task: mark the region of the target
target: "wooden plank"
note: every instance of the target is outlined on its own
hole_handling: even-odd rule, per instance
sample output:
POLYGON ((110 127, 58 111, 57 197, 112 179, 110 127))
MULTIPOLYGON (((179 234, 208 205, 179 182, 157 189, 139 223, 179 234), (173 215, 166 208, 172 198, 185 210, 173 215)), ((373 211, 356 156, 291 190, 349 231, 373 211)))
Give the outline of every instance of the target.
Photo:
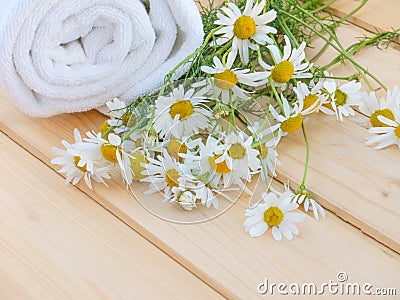
MULTIPOLYGON (((320 115, 310 119, 306 126, 311 146, 311 160, 308 181, 308 187, 323 206, 378 240, 398 252, 400 251, 400 229, 395 225, 400 218, 400 205, 399 201, 400 187, 400 172, 399 149, 391 148, 379 152, 363 144, 364 138, 367 134, 366 130, 347 120, 339 124, 336 119, 320 115)), ((289 180, 296 189, 301 181, 304 167, 305 149, 301 131, 284 139, 279 147, 282 165, 278 170, 278 178, 283 181, 289 180)))
POLYGON ((0 294, 2 300, 15 299, 144 299, 150 298, 159 299, 201 299, 205 298, 222 299, 222 297, 192 274, 94 202, 86 195, 73 187, 64 185, 55 173, 4 135, 0 133, 0 145, 3 158, 0 163, 2 178, 0 185, 0 225, 2 229, 0 233, 0 294))
MULTIPOLYGON (((318 116, 318 118, 312 117, 306 125, 308 130, 311 144, 311 169, 309 181, 309 187, 327 208, 398 252, 400 251, 400 228, 391 224, 400 218, 400 205, 398 198, 400 191, 400 164, 397 147, 377 151, 364 145, 364 138, 370 135, 367 130, 350 119, 342 123, 336 121, 334 117, 318 116)), ((361 50, 354 58, 387 85, 390 89, 399 84, 397 79, 400 78, 400 55, 398 51, 390 47, 383 51, 372 47, 361 50)), ((290 180, 294 186, 300 183, 304 165, 304 141, 300 132, 284 140, 280 148, 282 165, 279 169, 279 174, 278 178, 282 181, 290 180)), ((355 42, 355 37, 365 34, 364 30, 351 26, 341 26, 338 30, 338 36, 346 47, 355 42)), ((355 72, 354 68, 349 65, 338 64, 331 69, 335 76, 347 76, 355 72)), ((329 63, 337 54, 335 50, 330 49, 316 62, 317 66, 329 63)), ((323 44, 321 40, 317 40, 313 44, 316 48, 308 50, 308 56, 312 57, 323 44)), ((377 83, 371 81, 374 89, 380 89, 380 95, 384 94, 377 83)), ((364 83, 363 90, 369 91, 364 83)), ((362 114, 355 117, 362 118, 362 114)))
MULTIPOLYGON (((78 187, 129 225, 197 275, 229 299, 249 299, 257 296, 257 285, 266 278, 275 282, 322 282, 330 279, 334 280, 337 272, 345 269, 353 282, 372 282, 375 286, 388 287, 398 284, 400 261, 399 256, 387 248, 364 235, 329 212, 327 220, 318 223, 310 216, 300 225, 301 235, 294 241, 275 242, 270 235, 253 240, 242 230, 242 223, 245 219, 243 214, 248 204, 248 198, 244 197, 223 215, 209 222, 185 226, 166 222, 147 212, 141 206, 124 187, 123 183, 118 179, 108 188, 98 185, 95 191, 91 191, 83 185, 78 187)), ((2 101, 3 109, 0 114, 1 130, 47 164, 54 155, 50 149, 64 138, 71 140, 73 127, 78 127, 82 130, 97 128, 105 118, 95 111, 84 114, 66 115, 44 120, 25 117, 7 101, 2 101)), ((168 205, 161 203, 161 198, 154 196, 146 198, 142 196, 141 201, 151 201, 159 203, 159 211, 162 215, 164 210, 168 210, 168 205)), ((134 187, 139 196, 148 187, 137 183, 134 187)))
MULTIPOLYGON (((398 17, 400 6, 399 0, 368 0, 367 4, 352 17, 348 19, 348 21, 371 32, 384 31, 389 31, 400 28, 400 18, 398 17)), ((333 9, 333 13, 339 17, 344 17, 355 9, 360 5, 361 1, 357 0, 338 0, 330 7, 333 9)))

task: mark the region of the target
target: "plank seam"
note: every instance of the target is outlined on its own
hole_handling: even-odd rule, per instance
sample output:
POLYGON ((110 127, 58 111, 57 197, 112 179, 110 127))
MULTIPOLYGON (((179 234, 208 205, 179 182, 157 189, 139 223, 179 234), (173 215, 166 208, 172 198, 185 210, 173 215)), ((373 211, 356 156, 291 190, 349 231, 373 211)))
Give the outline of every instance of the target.
MULTIPOLYGON (((137 229, 132 226, 121 217, 117 215, 111 210, 103 205, 92 196, 84 190, 86 189, 79 186, 74 187, 88 197, 98 205, 107 211, 111 215, 120 221, 126 226, 133 230, 143 238, 182 267, 217 293, 226 299, 232 299, 232 295, 228 292, 229 298, 223 293, 227 291, 221 291, 213 286, 206 280, 202 278, 196 273, 189 269, 186 265, 182 263, 175 257, 170 255, 170 253, 163 248, 156 244, 156 237, 152 233, 148 232, 149 235, 153 236, 153 238, 150 238, 137 229)), ((45 165, 49 169, 55 173, 62 178, 65 179, 62 175, 50 166, 42 159, 30 151, 25 147, 14 139, 2 128, 0 131, 3 134, 11 141, 16 145, 27 152, 31 156, 45 165)), ((160 242, 165 248, 170 249, 171 252, 174 252, 177 257, 178 255, 171 247, 160 241, 160 242)), ((143 227, 136 223, 138 227, 143 227)), ((142 231, 147 231, 144 227, 142 231)), ((204 273, 202 272, 199 270, 200 273, 204 273)), ((138 200, 135 198, 136 202, 138 200)))

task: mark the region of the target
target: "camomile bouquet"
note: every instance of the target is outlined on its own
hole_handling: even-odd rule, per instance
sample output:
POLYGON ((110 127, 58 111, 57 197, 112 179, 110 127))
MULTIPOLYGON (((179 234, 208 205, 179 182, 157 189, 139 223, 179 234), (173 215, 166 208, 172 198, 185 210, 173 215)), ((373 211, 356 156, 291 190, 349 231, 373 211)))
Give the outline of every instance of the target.
MULTIPOLYGON (((233 202, 241 200, 231 195, 234 190, 250 194, 258 200, 245 211, 244 229, 252 237, 258 237, 270 229, 275 240, 290 239, 299 233, 297 224, 303 220, 306 213, 310 213, 318 220, 325 217, 325 211, 306 187, 310 150, 306 128, 307 120, 317 114, 324 114, 339 121, 355 115, 356 110, 367 116, 369 122, 363 122, 371 134, 366 143, 379 149, 393 145, 400 146, 400 90, 396 87, 387 93, 386 98, 378 99, 372 88, 371 81, 375 81, 386 91, 385 85, 352 57, 364 46, 388 44, 399 36, 399 31, 387 32, 365 38, 345 49, 335 34, 335 28, 353 14, 337 19, 321 11, 329 7, 321 1, 273 0, 243 0, 235 2, 225 2, 217 8, 212 2, 201 8, 206 35, 203 45, 167 75, 164 86, 159 90, 134 100, 128 105, 117 98, 107 102, 110 118, 97 131, 87 132, 83 138, 76 128, 74 143, 63 141, 64 149, 53 148, 59 156, 52 160, 53 164, 62 165, 61 172, 66 174, 66 181, 76 185, 82 178, 91 189, 93 181, 106 184, 116 168, 127 186, 140 184, 149 186, 145 194, 155 194, 160 200, 188 212, 200 209, 220 210, 221 201, 233 202), (305 141, 306 153, 303 178, 300 186, 293 190, 286 186, 284 192, 275 191, 270 182, 277 175, 276 168, 280 166, 278 146, 285 137, 302 131, 305 141), (345 61, 351 63, 357 72, 346 77, 335 77, 327 68, 345 61), (326 66, 317 66, 313 63, 329 47, 336 49, 339 54, 326 66), (326 44, 315 57, 307 57, 305 51, 315 37, 324 40, 326 44), (185 64, 191 65, 187 74, 178 80, 173 80, 175 71, 185 64), (258 179, 265 185, 261 194, 254 195, 254 183, 258 179), (364 81, 371 91, 362 93, 360 81, 364 81)), ((368 1, 362 1, 358 10, 368 1)))

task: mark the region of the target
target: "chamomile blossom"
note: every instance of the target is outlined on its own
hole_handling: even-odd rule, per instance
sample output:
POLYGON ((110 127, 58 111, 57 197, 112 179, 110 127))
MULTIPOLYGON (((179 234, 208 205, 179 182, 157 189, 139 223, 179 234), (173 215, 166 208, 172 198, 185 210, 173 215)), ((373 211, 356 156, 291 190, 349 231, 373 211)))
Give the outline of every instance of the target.
POLYGON ((60 165, 63 167, 58 172, 66 174, 66 184, 71 182, 74 186, 83 178, 88 187, 92 190, 92 184, 91 179, 95 180, 95 181, 106 185, 104 179, 111 179, 109 174, 110 170, 109 166, 103 164, 99 161, 95 161, 87 158, 84 152, 78 149, 77 145, 83 143, 81 136, 78 130, 74 130, 75 143, 71 144, 64 140, 61 142, 66 149, 66 151, 53 146, 53 151, 60 156, 51 160, 51 164, 60 165))
POLYGON ((110 119, 104 124, 103 124, 102 128, 106 128, 106 124, 108 124, 107 129, 111 127, 116 134, 128 131, 130 127, 131 127, 136 123, 137 117, 135 112, 127 110, 127 104, 117 98, 115 98, 111 101, 106 102, 106 106, 109 110, 108 114, 110 115, 110 119))
POLYGON ((233 202, 233 201, 229 196, 225 194, 225 192, 237 190, 238 189, 233 188, 229 189, 220 189, 214 188, 212 187, 200 180, 198 180, 196 186, 192 189, 194 190, 196 194, 196 198, 200 200, 202 205, 207 206, 205 207, 210 208, 212 206, 216 209, 220 208, 219 207, 219 200, 218 196, 220 196, 226 199, 231 202, 233 202))
POLYGON ((192 169, 196 171, 193 172, 198 172, 198 175, 204 177, 206 181, 210 183, 211 186, 217 188, 222 181, 225 189, 232 184, 231 180, 232 176, 232 169, 229 168, 226 161, 221 161, 217 163, 215 160, 221 157, 224 151, 224 146, 220 140, 210 134, 207 139, 205 144, 203 143, 199 144, 199 154, 195 156, 188 157, 188 163, 192 161, 192 169))
POLYGON ((152 128, 148 129, 149 128, 144 128, 134 132, 130 135, 130 139, 135 143, 135 145, 138 149, 143 151, 148 155, 155 156, 153 155, 157 152, 162 152, 163 146, 164 148, 164 143, 160 138, 157 132, 152 128))
POLYGON ((271 77, 275 85, 282 88, 282 89, 286 89, 287 84, 291 79, 296 78, 312 78, 312 75, 309 71, 312 65, 307 62, 303 62, 305 59, 305 51, 306 43, 302 42, 298 48, 292 48, 289 38, 285 35, 284 37, 285 43, 283 55, 281 55, 280 50, 276 45, 269 45, 268 48, 270 51, 275 64, 273 66, 266 63, 260 57, 259 61, 260 65, 267 71, 271 72, 271 77))
POLYGON ((84 139, 86 142, 85 144, 81 144, 80 147, 89 157, 97 157, 111 164, 118 164, 123 179, 127 185, 131 184, 133 180, 133 176, 131 166, 131 154, 136 151, 136 147, 134 142, 129 140, 125 140, 123 141, 121 137, 111 132, 106 139, 102 137, 101 133, 88 132, 87 135, 88 137, 84 139))
POLYGON ((227 3, 227 7, 220 8, 224 13, 217 12, 218 20, 214 21, 216 25, 220 25, 224 26, 215 33, 217 35, 223 35, 216 40, 217 45, 222 45, 232 40, 232 51, 235 55, 235 58, 238 52, 242 62, 246 65, 249 63, 249 48, 253 50, 258 50, 259 46, 251 41, 253 41, 262 45, 269 43, 273 43, 273 40, 267 35, 271 33, 275 34, 277 30, 267 24, 275 20, 277 14, 273 9, 265 14, 261 14, 266 4, 264 0, 254 5, 254 0, 248 0, 242 13, 235 3, 227 3))
POLYGON ((246 210, 245 215, 248 217, 243 224, 245 231, 249 233, 251 237, 257 237, 262 235, 270 228, 272 228, 272 234, 275 240, 280 241, 283 235, 287 239, 292 241, 293 235, 298 235, 299 231, 295 223, 301 222, 306 216, 302 213, 294 212, 292 211, 298 208, 298 204, 291 201, 292 192, 286 192, 279 195, 275 193, 271 192, 269 193, 265 193, 261 196, 263 201, 246 210))
POLYGON ((162 155, 159 155, 155 158, 147 157, 148 162, 145 166, 145 170, 141 173, 146 176, 146 177, 140 181, 149 183, 150 187, 144 194, 152 194, 158 192, 163 192, 164 196, 164 202, 168 201, 175 200, 176 193, 173 192, 173 187, 177 188, 181 187, 183 182, 190 181, 192 177, 190 171, 186 170, 184 165, 179 163, 177 160, 170 156, 167 150, 163 149, 162 155))
POLYGON ((303 102, 303 111, 308 109, 313 106, 313 109, 308 113, 313 113, 318 112, 318 111, 323 103, 324 104, 328 97, 326 95, 322 94, 321 89, 323 85, 323 81, 319 81, 318 83, 314 85, 309 87, 305 83, 301 82, 298 83, 296 88, 295 86, 293 90, 294 90, 296 94, 298 99, 303 102))
MULTIPOLYGON (((281 164, 278 158, 278 154, 276 150, 276 147, 280 140, 280 132, 277 136, 273 136, 268 140, 260 144, 257 148, 259 154, 258 156, 261 161, 262 166, 261 167, 261 177, 264 182, 266 182, 268 178, 267 177, 269 172, 272 176, 276 176, 276 166, 281 164)), ((262 130, 260 126, 259 122, 255 122, 252 126, 248 126, 249 131, 255 136, 255 141, 262 142, 266 136, 271 135, 271 131, 270 128, 262 130)))
POLYGON ((250 69, 237 69, 233 68, 234 58, 233 54, 229 52, 225 66, 217 56, 214 57, 212 67, 206 66, 202 66, 201 69, 205 73, 213 75, 213 80, 205 80, 195 84, 195 86, 205 86, 204 91, 208 91, 212 96, 221 98, 222 102, 228 104, 232 104, 237 98, 242 99, 249 99, 248 91, 244 90, 238 86, 239 83, 254 87, 260 86, 266 83, 270 74, 269 72, 256 72, 250 73, 250 69))
POLYGON ((224 161, 227 163, 228 168, 234 171, 236 176, 238 176, 248 182, 252 181, 251 180, 251 175, 258 171, 260 167, 260 161, 258 158, 259 152, 255 149, 252 148, 253 141, 253 137, 246 135, 242 130, 237 133, 232 132, 226 137, 224 142, 225 146, 225 150, 221 157, 217 158, 215 161, 217 164, 224 161))
POLYGON ((274 133, 277 129, 280 136, 285 136, 289 133, 293 133, 297 131, 301 127, 303 123, 303 116, 307 115, 313 112, 315 106, 319 103, 315 103, 311 106, 304 110, 304 99, 300 98, 292 105, 290 105, 285 97, 281 93, 281 99, 282 103, 281 114, 278 113, 274 107, 270 105, 269 109, 274 118, 278 121, 278 124, 272 126, 271 129, 274 133))
MULTIPOLYGON (((197 207, 196 204, 196 194, 189 190, 178 190, 180 191, 175 191, 173 192, 178 193, 177 200, 176 200, 179 205, 185 210, 190 211, 197 207)), ((173 190, 178 188, 176 188, 174 186, 173 190)))
POLYGON ((358 92, 361 88, 361 84, 355 80, 346 83, 340 86, 338 84, 335 80, 331 79, 325 80, 323 85, 327 92, 329 96, 328 102, 327 102, 322 106, 320 108, 322 112, 329 114, 335 113, 338 119, 343 120, 343 116, 347 117, 350 115, 355 115, 355 112, 352 106, 359 106, 363 103, 360 100, 362 95, 358 92))
POLYGON ((181 85, 173 90, 168 97, 160 96, 155 103, 155 118, 153 126, 155 130, 159 133, 161 137, 171 136, 179 138, 185 135, 191 136, 196 133, 201 129, 206 129, 209 125, 209 118, 211 117, 211 113, 206 106, 208 101, 203 96, 196 94, 193 88, 185 92, 183 85, 181 85))
POLYGON ((186 211, 190 211, 197 207, 197 202, 196 193, 193 191, 188 187, 182 185, 181 181, 178 186, 173 186, 168 194, 168 196, 165 196, 164 202, 176 203, 186 211))
POLYGON ((309 210, 312 211, 316 220, 319 220, 319 216, 321 216, 326 219, 326 215, 325 212, 323 208, 317 201, 312 198, 308 192, 304 191, 297 194, 293 194, 292 197, 292 201, 300 205, 303 205, 305 211, 308 212, 309 210))
POLYGON ((383 116, 390 120, 394 121, 395 119, 394 111, 399 110, 400 97, 400 93, 397 92, 398 88, 396 86, 393 90, 393 94, 389 91, 386 98, 382 98, 379 100, 374 92, 366 93, 362 93, 362 103, 359 108, 361 112, 365 115, 369 117, 368 123, 363 121, 361 124, 365 126, 380 127, 386 127, 386 125, 378 120, 378 116, 383 116), (391 96, 394 95, 394 97, 391 96))
POLYGON ((400 114, 397 110, 395 113, 395 120, 392 120, 382 115, 377 116, 378 121, 382 123, 383 126, 377 127, 373 127, 368 130, 371 133, 377 134, 377 136, 373 136, 368 138, 366 144, 369 145, 377 144, 374 149, 382 149, 392 145, 397 145, 400 149, 400 114))
POLYGON ((186 155, 191 151, 195 151, 195 150, 201 142, 201 138, 193 140, 191 137, 183 137, 179 139, 177 138, 169 140, 165 140, 163 143, 163 147, 167 149, 167 151, 171 157, 175 158, 178 162, 183 162, 184 159, 182 155, 186 155))

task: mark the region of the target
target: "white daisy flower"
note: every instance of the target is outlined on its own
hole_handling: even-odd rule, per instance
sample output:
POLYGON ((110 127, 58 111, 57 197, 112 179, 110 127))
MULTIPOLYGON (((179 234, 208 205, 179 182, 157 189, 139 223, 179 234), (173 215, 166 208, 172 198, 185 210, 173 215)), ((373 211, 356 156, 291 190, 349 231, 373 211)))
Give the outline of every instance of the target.
POLYGON ((197 203, 196 205, 197 200, 195 192, 190 189, 190 188, 182 186, 182 182, 180 182, 178 186, 173 186, 170 190, 168 194, 165 198, 163 202, 177 203, 180 206, 186 211, 190 211, 197 207, 197 203))
POLYGON ((112 99, 114 100, 108 101, 107 100, 106 105, 109 110, 108 114, 109 114, 110 117, 117 119, 121 119, 124 114, 127 107, 127 104, 123 101, 122 101, 117 98, 112 99))
POLYGON ((278 113, 272 105, 270 105, 270 111, 273 116, 279 123, 271 127, 272 133, 279 129, 278 134, 280 136, 285 136, 289 133, 293 133, 297 131, 301 127, 303 123, 303 116, 310 114, 314 109, 314 108, 317 103, 304 110, 304 99, 300 98, 291 106, 288 102, 286 98, 281 94, 281 99, 283 108, 281 114, 278 113))
POLYGON ((397 86, 395 86, 392 91, 388 91, 388 99, 392 99, 389 101, 391 101, 395 104, 396 108, 396 109, 400 109, 400 88, 397 86))
MULTIPOLYGON (((127 131, 136 123, 137 119, 136 113, 132 111, 132 112, 127 109, 127 104, 117 98, 115 98, 111 101, 106 102, 106 105, 109 110, 109 114, 111 118, 107 121, 108 127, 113 127, 113 131, 117 134, 119 134, 127 131)), ((102 129, 106 128, 106 124, 103 124, 102 129)), ((100 130, 101 133, 104 130, 100 130)))
POLYGON ((237 85, 239 83, 254 87, 260 86, 266 83, 270 74, 269 72, 257 72, 249 73, 250 69, 233 69, 234 57, 231 52, 228 56, 226 65, 224 66, 219 58, 215 56, 213 60, 213 67, 206 66, 202 66, 201 69, 205 73, 213 75, 213 80, 205 80, 194 85, 194 87, 206 86, 202 91, 211 93, 211 96, 217 97, 221 97, 221 101, 227 104, 232 104, 237 98, 244 99, 249 99, 248 95, 249 91, 244 90, 237 85))
POLYGON ((172 189, 174 188, 179 188, 187 185, 187 182, 191 182, 192 177, 190 171, 185 168, 186 167, 170 156, 166 149, 164 149, 162 155, 158 155, 155 159, 147 157, 148 161, 142 174, 146 176, 141 182, 146 182, 150 184, 150 189, 144 193, 147 194, 152 194, 158 192, 162 192, 164 195, 164 202, 176 200, 176 195, 172 189))
POLYGON ((210 186, 209 187, 207 183, 203 183, 203 182, 199 180, 196 185, 197 186, 192 189, 196 192, 196 198, 200 200, 202 205, 207 206, 205 207, 210 208, 212 206, 216 209, 220 208, 219 207, 219 201, 218 196, 221 196, 228 200, 228 201, 233 202, 233 201, 229 196, 225 195, 225 192, 229 191, 238 190, 236 189, 217 189, 210 186))
POLYGON ((108 158, 109 161, 113 160, 114 158, 112 151, 115 153, 119 167, 120 167, 121 173, 124 180, 128 185, 132 184, 133 179, 133 175, 131 165, 131 160, 132 156, 131 155, 135 150, 135 144, 131 141, 126 140, 122 141, 121 137, 114 134, 110 134, 108 138, 109 143, 102 145, 101 150, 103 157, 108 158))
POLYGON ((199 146, 199 154, 188 159, 188 163, 192 160, 192 169, 201 176, 206 176, 205 181, 210 183, 211 187, 217 188, 223 181, 224 188, 229 187, 232 183, 232 169, 229 168, 226 161, 224 160, 217 163, 216 160, 221 157, 224 152, 225 148, 221 141, 210 135, 209 135, 207 139, 205 144, 201 143, 199 146))
POLYGON ((323 85, 329 95, 329 99, 324 105, 320 107, 321 111, 328 114, 332 114, 332 112, 336 114, 337 118, 343 121, 343 116, 355 115, 355 111, 353 110, 352 106, 359 106, 363 103, 360 101, 361 95, 359 91, 361 88, 361 84, 355 80, 346 83, 339 87, 336 81, 331 79, 327 79, 329 80, 325 80, 323 85))
POLYGON ((173 190, 174 193, 178 195, 176 200, 179 205, 185 210, 190 211, 197 207, 196 204, 196 195, 191 191, 187 190, 183 190, 183 191, 179 189, 174 187, 173 190), (178 189, 178 191, 175 191, 175 189, 178 189))
POLYGON ((199 180, 197 188, 195 189, 196 193, 196 198, 200 199, 202 204, 208 208, 212 207, 211 206, 211 205, 216 209, 220 208, 219 207, 219 200, 215 194, 214 195, 213 191, 218 191, 217 189, 213 189, 208 187, 207 185, 200 181, 199 180))
POLYGON ((316 220, 319 220, 319 215, 320 215, 324 218, 326 218, 325 210, 323 208, 318 202, 311 198, 310 194, 309 193, 304 191, 305 192, 301 192, 298 194, 293 194, 292 197, 292 201, 300 205, 303 204, 304 209, 307 213, 310 209, 310 211, 313 211, 314 216, 316 220))
POLYGON ((145 151, 145 153, 153 157, 155 152, 162 152, 163 147, 164 149, 164 144, 161 140, 158 134, 155 130, 154 128, 144 128, 133 132, 130 136, 130 138, 135 144, 138 149, 141 150, 145 151))
POLYGON ((378 121, 382 123, 384 126, 370 128, 368 131, 371 133, 377 134, 379 135, 367 138, 367 145, 379 144, 373 149, 382 149, 392 145, 397 145, 400 149, 400 113, 397 111, 395 111, 395 120, 392 120, 382 115, 377 116, 378 121))
MULTIPOLYGON (((277 176, 276 171, 276 166, 281 164, 278 158, 278 154, 276 148, 280 140, 279 132, 275 137, 273 136, 268 140, 260 144, 257 148, 259 154, 258 156, 263 166, 261 169, 261 177, 264 182, 266 182, 268 178, 267 179, 268 172, 273 176, 277 176), (265 173, 263 169, 263 168, 265 168, 265 173)), ((262 130, 261 131, 259 122, 255 122, 252 126, 248 126, 249 131, 252 133, 255 138, 255 142, 260 142, 264 141, 265 137, 271 134, 271 130, 270 128, 262 130)))
POLYGON ((217 35, 223 35, 216 40, 217 45, 223 45, 232 39, 232 51, 236 56, 238 52, 242 61, 246 66, 249 62, 249 48, 253 50, 258 50, 258 45, 253 43, 252 40, 259 44, 273 43, 273 40, 267 35, 271 33, 275 34, 278 31, 274 28, 266 25, 276 19, 276 12, 273 10, 261 15, 260 14, 263 10, 266 4, 264 0, 254 5, 254 0, 248 0, 244 9, 243 14, 240 10, 234 3, 227 3, 227 7, 220 8, 224 13, 217 13, 218 20, 214 23, 217 25, 222 25, 224 26, 215 33, 217 35))
POLYGON ((221 162, 225 161, 229 169, 233 170, 236 176, 238 176, 248 182, 251 182, 251 175, 259 171, 260 167, 260 161, 258 157, 259 153, 258 150, 252 148, 253 141, 253 137, 249 137, 242 131, 237 133, 231 132, 225 139, 225 150, 222 156, 216 159, 215 161, 217 164, 221 162))
POLYGON ((155 118, 153 126, 155 130, 159 133, 161 137, 167 137, 172 135, 174 137, 179 138, 183 136, 190 136, 199 132, 200 129, 206 129, 209 125, 209 119, 212 115, 206 105, 208 101, 203 97, 199 95, 194 95, 194 89, 185 92, 183 85, 181 85, 172 91, 169 97, 162 96, 157 99, 155 104, 156 108, 155 113, 155 118))
POLYGON ((91 178, 97 182, 107 185, 103 179, 111 179, 109 174, 110 170, 109 166, 103 164, 99 161, 92 160, 87 158, 84 152, 79 150, 77 146, 79 144, 83 144, 81 136, 78 130, 74 129, 75 144, 70 144, 64 140, 62 142, 67 151, 63 150, 53 146, 53 151, 60 156, 51 160, 52 164, 64 166, 58 172, 66 174, 66 184, 71 182, 74 186, 83 178, 88 187, 92 189, 91 178))
POLYGON ((292 211, 298 208, 298 204, 291 201, 292 192, 286 192, 279 195, 272 192, 270 193, 265 193, 261 196, 264 201, 246 210, 245 215, 248 217, 243 225, 245 229, 245 231, 249 233, 251 237, 257 237, 263 234, 271 227, 272 229, 272 234, 275 240, 280 241, 282 238, 282 234, 287 240, 292 240, 293 234, 298 235, 299 231, 295 223, 301 222, 305 217, 304 213, 292 212, 292 211))
POLYGON ((189 150, 190 151, 195 151, 195 150, 201 142, 201 139, 192 140, 190 137, 182 137, 181 139, 177 139, 165 140, 163 143, 163 147, 167 149, 168 154, 172 157, 178 161, 182 163, 184 159, 183 155, 187 155, 189 150))
POLYGON ((133 176, 131 166, 131 154, 136 151, 135 143, 128 140, 122 141, 121 137, 113 133, 109 134, 107 139, 102 138, 101 133, 96 134, 93 132, 87 132, 88 138, 83 139, 88 143, 79 145, 82 151, 90 157, 99 157, 109 163, 114 164, 118 164, 123 179, 127 185, 131 184, 133 180, 133 176))
POLYGON ((260 58, 259 61, 260 65, 266 70, 271 72, 271 77, 275 85, 285 90, 286 86, 290 79, 297 78, 312 78, 312 74, 308 71, 312 66, 307 62, 303 62, 305 59, 305 51, 306 43, 304 42, 301 43, 298 49, 292 47, 289 38, 285 35, 284 37, 286 45, 284 47, 284 52, 282 57, 280 50, 276 45, 269 45, 268 48, 270 51, 275 64, 274 66, 269 65, 260 58))
POLYGON ((368 122, 360 122, 362 125, 370 127, 386 127, 386 125, 378 120, 378 116, 383 116, 393 121, 395 120, 395 116, 394 111, 399 109, 398 104, 395 104, 400 102, 400 93, 397 93, 398 88, 394 88, 393 93, 394 97, 392 97, 392 93, 389 91, 386 98, 377 99, 375 92, 367 93, 362 93, 362 103, 359 108, 361 112, 365 115, 369 117, 368 122))
POLYGON ((308 87, 305 83, 299 82, 295 88, 294 86, 294 90, 297 96, 298 100, 303 102, 303 111, 312 108, 309 112, 311 114, 319 111, 321 105, 325 103, 328 97, 326 95, 322 94, 321 89, 323 85, 323 81, 319 81, 316 85, 308 87))

